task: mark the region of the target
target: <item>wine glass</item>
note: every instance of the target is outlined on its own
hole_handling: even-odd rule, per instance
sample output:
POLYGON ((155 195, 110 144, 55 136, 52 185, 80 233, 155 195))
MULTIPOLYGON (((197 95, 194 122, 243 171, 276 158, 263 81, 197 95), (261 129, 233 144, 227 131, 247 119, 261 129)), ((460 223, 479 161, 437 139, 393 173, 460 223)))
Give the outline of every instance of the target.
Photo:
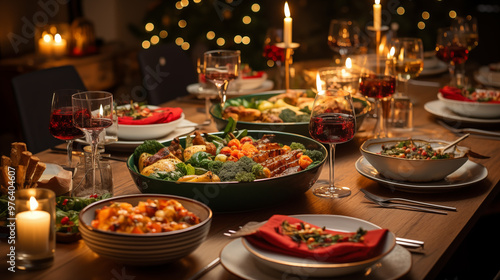
POLYGON ((388 100, 391 97, 395 90, 396 82, 395 76, 391 75, 370 73, 364 71, 361 75, 359 89, 361 94, 367 97, 375 100, 376 120, 376 124, 373 133, 374 138, 382 138, 387 137, 387 118, 388 112, 387 108, 388 100))
POLYGON ((461 78, 464 77, 465 70, 463 66, 468 58, 469 50, 467 44, 466 33, 454 29, 446 28, 439 28, 436 44, 436 54, 437 58, 448 64, 448 67, 451 78, 450 85, 454 86, 461 85, 461 78))
POLYGON ((110 92, 96 91, 89 91, 85 92, 77 93, 72 96, 73 118, 74 125, 84 133, 86 138, 86 141, 91 144, 91 167, 92 171, 91 176, 91 180, 93 188, 93 194, 96 194, 96 170, 98 151, 99 137, 102 131, 113 124, 113 96, 110 92))
POLYGON ((313 104, 309 126, 309 132, 312 138, 324 144, 329 144, 329 184, 319 184, 312 192, 317 196, 328 198, 339 198, 349 196, 352 191, 347 187, 339 187, 334 184, 334 160, 336 144, 344 143, 350 141, 354 136, 356 129, 355 113, 351 95, 349 92, 339 89, 334 89, 320 90, 321 86, 318 86, 318 91, 313 104))
POLYGON ((451 29, 456 31, 463 32, 465 35, 467 47, 469 52, 473 49, 478 45, 478 27, 476 18, 469 15, 465 17, 457 17, 453 20, 451 25, 451 29))
POLYGON ((397 77, 398 84, 403 83, 403 90, 395 94, 399 96, 408 96, 408 81, 413 78, 417 77, 423 69, 423 61, 424 57, 423 52, 423 44, 421 39, 417 38, 396 38, 391 41, 390 51, 387 58, 390 68, 397 77))
POLYGON ((240 51, 224 50, 212 50, 204 53, 204 70, 205 78, 215 84, 221 101, 221 110, 224 110, 226 98, 226 92, 230 81, 231 81, 237 78, 239 73, 241 63, 240 58, 240 51))
POLYGON ((74 139, 83 137, 84 133, 73 125, 72 96, 72 95, 80 91, 76 89, 60 89, 53 92, 52 98, 50 119, 49 126, 49 131, 55 138, 67 141, 67 167, 72 169, 72 152, 74 139))
POLYGON ((360 29, 352 21, 348 20, 339 20, 333 19, 330 23, 328 38, 328 44, 331 49, 336 52, 340 54, 341 58, 340 64, 344 64, 346 59, 347 55, 352 54, 356 51, 360 44, 360 29))

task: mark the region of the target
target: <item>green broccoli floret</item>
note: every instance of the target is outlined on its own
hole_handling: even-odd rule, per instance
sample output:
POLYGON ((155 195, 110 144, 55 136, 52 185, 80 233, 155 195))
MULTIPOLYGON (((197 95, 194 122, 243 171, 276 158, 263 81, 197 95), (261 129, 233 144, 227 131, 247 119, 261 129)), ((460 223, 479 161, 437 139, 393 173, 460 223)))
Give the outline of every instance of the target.
POLYGON ((320 161, 322 161, 324 157, 323 153, 321 151, 317 150, 304 150, 303 154, 309 156, 313 162, 320 161))
POLYGON ((212 161, 208 163, 208 170, 214 173, 215 174, 219 174, 220 170, 222 167, 224 163, 220 161, 212 161))
POLYGON ((222 181, 243 181, 248 182, 248 180, 252 179, 251 181, 255 180, 255 176, 253 172, 253 166, 258 164, 254 162, 251 158, 245 156, 241 158, 236 162, 230 161, 225 162, 220 169, 218 175, 222 181))
POLYGON ((306 150, 304 145, 301 143, 296 142, 292 142, 289 146, 291 149, 292 150, 306 150))
POLYGON ((300 114, 302 115, 297 115, 297 122, 309 122, 310 120, 310 115, 308 114, 300 114))
POLYGON ((143 144, 139 145, 134 151, 134 158, 137 164, 140 155, 143 153, 155 154, 156 152, 165 147, 164 145, 155 140, 145 140, 143 144))
POLYGON ((283 122, 297 122, 297 114, 292 110, 288 108, 284 109, 283 109, 279 115, 279 118, 283 120, 283 122))

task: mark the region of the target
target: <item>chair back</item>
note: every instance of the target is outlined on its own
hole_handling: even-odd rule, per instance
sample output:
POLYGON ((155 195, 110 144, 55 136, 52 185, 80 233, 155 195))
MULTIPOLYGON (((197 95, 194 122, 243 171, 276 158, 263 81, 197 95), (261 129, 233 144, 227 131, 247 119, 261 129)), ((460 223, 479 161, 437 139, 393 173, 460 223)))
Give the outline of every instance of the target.
MULTIPOLYGON (((188 84, 197 83, 197 72, 190 57, 178 46, 174 43, 156 45, 144 50, 141 50, 138 55, 139 64, 142 75, 142 87, 141 89, 146 96, 142 100, 147 100, 149 105, 158 105, 165 102, 188 94, 187 89, 188 84)), ((135 93, 136 97, 139 93, 135 93)))
POLYGON ((27 73, 12 78, 12 85, 22 127, 23 139, 26 143, 30 151, 34 153, 39 152, 64 142, 50 135, 49 126, 52 97, 53 91, 59 89, 73 89, 86 90, 85 86, 76 70, 72 65, 52 68, 27 73))

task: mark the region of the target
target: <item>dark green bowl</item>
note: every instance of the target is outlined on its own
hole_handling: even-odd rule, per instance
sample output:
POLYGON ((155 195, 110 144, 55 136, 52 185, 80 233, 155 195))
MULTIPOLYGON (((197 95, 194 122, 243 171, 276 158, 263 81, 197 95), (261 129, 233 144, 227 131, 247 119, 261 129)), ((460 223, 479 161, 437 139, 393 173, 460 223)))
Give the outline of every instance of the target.
MULTIPOLYGON (((256 139, 260 139, 265 134, 276 134, 275 141, 287 145, 293 142, 299 142, 305 145, 306 148, 312 150, 320 150, 324 156, 320 164, 310 169, 301 171, 296 173, 268 179, 260 179, 250 183, 230 182, 197 183, 187 182, 173 182, 160 180, 142 175, 138 172, 138 168, 135 163, 135 159, 133 154, 127 159, 127 166, 134 181, 139 190, 143 193, 176 195, 191 198, 199 201, 207 205, 215 212, 222 212, 245 211, 255 209, 268 207, 278 203, 283 202, 304 194, 318 179, 327 156, 327 150, 322 144, 310 138, 294 134, 271 131, 248 131, 248 135, 256 139)), ((185 144, 185 136, 179 139, 183 147, 185 144)), ((222 132, 212 134, 221 136, 222 132)), ((167 146, 171 141, 162 143, 167 146)))
MULTIPOLYGON (((308 122, 284 123, 261 123, 238 121, 237 124, 238 129, 257 130, 267 130, 294 133, 309 137, 308 122)), ((371 104, 365 97, 355 96, 353 100, 356 112, 356 124, 357 130, 361 125, 365 117, 371 109, 371 104)), ((262 100, 266 100, 272 97, 285 92, 284 90, 276 90, 263 93, 247 95, 228 99, 229 100, 243 99, 249 101, 262 100)), ((216 126, 219 131, 223 131, 227 124, 227 120, 222 118, 221 108, 220 104, 213 104, 210 109, 210 113, 216 124, 216 126)))

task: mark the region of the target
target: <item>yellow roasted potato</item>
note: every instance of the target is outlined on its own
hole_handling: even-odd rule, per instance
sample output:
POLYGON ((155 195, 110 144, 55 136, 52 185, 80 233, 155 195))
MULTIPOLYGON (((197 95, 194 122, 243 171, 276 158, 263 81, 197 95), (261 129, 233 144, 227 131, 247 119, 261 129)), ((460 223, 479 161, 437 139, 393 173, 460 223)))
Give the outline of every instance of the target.
POLYGON ((139 158, 138 162, 139 172, 140 172, 144 169, 146 160, 151 156, 152 156, 151 154, 147 153, 142 153, 139 158))
POLYGON ((187 175, 182 177, 178 179, 178 182, 220 182, 220 178, 215 174, 210 171, 207 172, 201 175, 187 175))
POLYGON ((186 161, 190 159, 196 152, 206 152, 206 146, 204 145, 194 145, 184 149, 184 161, 186 161))
POLYGON ((162 159, 156 162, 155 163, 144 168, 141 172, 142 175, 148 176, 157 171, 167 171, 165 172, 174 171, 176 168, 176 164, 183 162, 181 161, 175 157, 171 157, 171 158, 162 159))

